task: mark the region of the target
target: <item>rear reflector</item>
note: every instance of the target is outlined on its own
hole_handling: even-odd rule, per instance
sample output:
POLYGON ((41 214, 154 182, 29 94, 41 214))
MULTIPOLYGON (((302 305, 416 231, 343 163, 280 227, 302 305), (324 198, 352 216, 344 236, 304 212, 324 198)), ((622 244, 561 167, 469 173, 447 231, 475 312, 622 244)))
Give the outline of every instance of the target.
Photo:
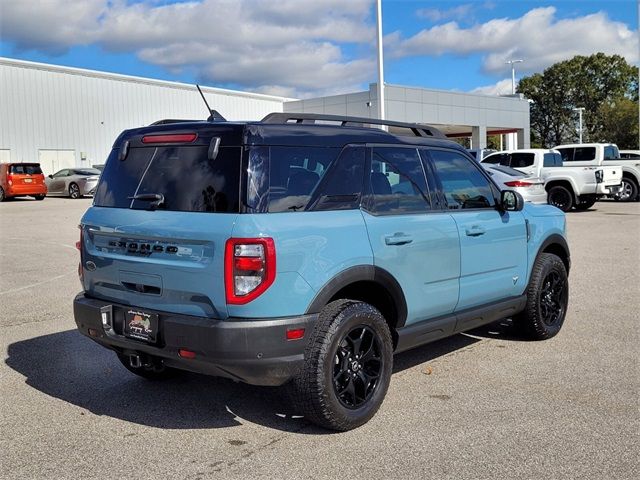
POLYGON ((286 339, 289 340, 295 340, 302 339, 304 336, 305 331, 304 327, 299 329, 288 329, 286 332, 286 339))
POLYGON ((187 134, 177 134, 155 135, 150 135, 142 137, 142 143, 148 144, 151 143, 189 143, 194 141, 198 138, 196 133, 189 133, 187 134))
POLYGON ((506 185, 510 187, 529 187, 533 185, 533 184, 529 182, 519 181, 508 181, 510 182, 505 182, 505 186, 506 185))
POLYGON ((192 351, 185 349, 179 349, 178 354, 181 358, 189 359, 193 359, 196 358, 196 353, 192 351))

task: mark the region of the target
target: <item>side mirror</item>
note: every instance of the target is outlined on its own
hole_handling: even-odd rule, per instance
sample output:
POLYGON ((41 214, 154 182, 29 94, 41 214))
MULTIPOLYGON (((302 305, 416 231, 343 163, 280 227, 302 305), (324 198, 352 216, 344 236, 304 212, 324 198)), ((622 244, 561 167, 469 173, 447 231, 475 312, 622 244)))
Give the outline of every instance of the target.
POLYGON ((520 193, 510 190, 503 190, 501 193, 501 207, 503 211, 521 211, 524 206, 524 200, 520 193))
POLYGON ((53 178, 53 174, 49 174, 48 176, 49 178, 53 178))

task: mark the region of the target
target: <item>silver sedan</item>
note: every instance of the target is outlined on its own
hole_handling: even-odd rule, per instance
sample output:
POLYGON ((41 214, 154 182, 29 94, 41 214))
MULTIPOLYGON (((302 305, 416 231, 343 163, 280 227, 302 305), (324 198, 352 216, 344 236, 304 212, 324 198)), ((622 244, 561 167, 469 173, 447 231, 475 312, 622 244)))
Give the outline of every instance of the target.
POLYGON ((45 178, 49 196, 67 196, 73 199, 79 198, 85 195, 93 195, 95 191, 101 172, 93 168, 78 168, 74 169, 63 169, 45 178))
POLYGON ((537 204, 547 204, 547 193, 544 187, 544 180, 537 177, 531 177, 515 169, 505 166, 497 164, 489 164, 481 163, 482 166, 502 189, 506 189, 513 190, 521 194, 525 201, 537 204))

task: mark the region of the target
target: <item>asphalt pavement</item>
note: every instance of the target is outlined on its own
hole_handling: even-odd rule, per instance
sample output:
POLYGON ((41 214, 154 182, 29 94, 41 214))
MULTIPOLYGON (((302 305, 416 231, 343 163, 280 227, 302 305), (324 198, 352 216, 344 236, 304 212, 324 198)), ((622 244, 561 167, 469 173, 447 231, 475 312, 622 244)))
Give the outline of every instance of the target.
POLYGON ((0 345, 4 354, 0 367, 0 479, 109 479, 114 478, 183 479, 307 478, 312 479, 427 479, 633 479, 640 470, 640 363, 639 333, 640 314, 640 203, 598 202, 590 211, 567 214, 572 263, 569 312, 562 333, 547 342, 527 342, 516 336, 507 320, 395 356, 394 375, 385 401, 377 415, 366 425, 348 433, 330 433, 292 416, 278 390, 250 386, 190 373, 162 383, 147 382, 127 372, 112 354, 76 332, 71 301, 80 288, 77 273, 78 252, 73 247, 79 236, 76 225, 91 201, 48 198, 43 201, 16 200, 0 204, 0 345))

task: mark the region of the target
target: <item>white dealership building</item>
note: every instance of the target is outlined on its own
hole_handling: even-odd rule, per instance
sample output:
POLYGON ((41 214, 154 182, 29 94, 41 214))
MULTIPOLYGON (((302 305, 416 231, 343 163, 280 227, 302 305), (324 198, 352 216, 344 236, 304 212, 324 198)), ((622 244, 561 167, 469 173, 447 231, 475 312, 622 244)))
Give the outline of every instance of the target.
MULTIPOLYGON (((46 175, 65 167, 84 166, 104 163, 114 140, 122 130, 146 125, 162 119, 204 119, 209 115, 194 85, 4 58, 0 58, 0 162, 40 162, 46 175)), ((517 133, 519 148, 529 147, 529 103, 520 97, 502 97, 389 85, 385 85, 385 105, 388 119, 434 125, 452 137, 471 137, 473 147, 485 147, 487 135, 517 133)), ((271 112, 296 112, 347 115, 372 118, 376 116, 377 102, 376 87, 373 83, 367 91, 301 100, 202 86, 203 91, 210 105, 229 120, 258 120, 271 112)))

